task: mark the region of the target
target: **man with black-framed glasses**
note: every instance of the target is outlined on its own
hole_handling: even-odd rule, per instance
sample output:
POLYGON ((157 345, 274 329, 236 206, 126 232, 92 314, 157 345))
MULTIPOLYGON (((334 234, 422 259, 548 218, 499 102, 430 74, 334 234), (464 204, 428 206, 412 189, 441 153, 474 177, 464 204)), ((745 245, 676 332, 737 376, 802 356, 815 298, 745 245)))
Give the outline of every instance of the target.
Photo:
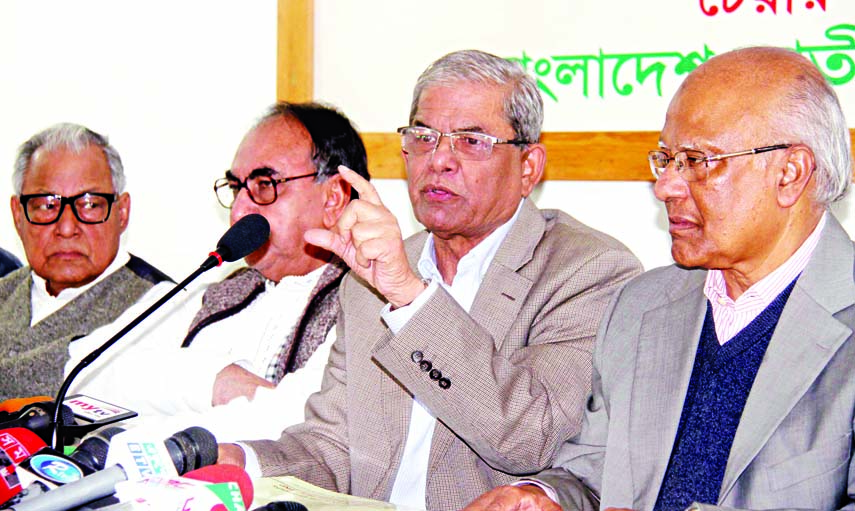
POLYGON ((55 395, 62 381, 64 366, 88 353, 89 341, 82 339, 97 329, 115 323, 124 325, 123 313, 137 303, 151 304, 172 286, 171 280, 154 267, 120 248, 120 238, 128 223, 131 197, 124 190, 125 175, 120 157, 104 136, 76 124, 58 124, 35 135, 21 146, 16 159, 13 180, 15 194, 10 201, 15 226, 24 248, 28 265, 0 279, 0 399, 36 395, 55 395))

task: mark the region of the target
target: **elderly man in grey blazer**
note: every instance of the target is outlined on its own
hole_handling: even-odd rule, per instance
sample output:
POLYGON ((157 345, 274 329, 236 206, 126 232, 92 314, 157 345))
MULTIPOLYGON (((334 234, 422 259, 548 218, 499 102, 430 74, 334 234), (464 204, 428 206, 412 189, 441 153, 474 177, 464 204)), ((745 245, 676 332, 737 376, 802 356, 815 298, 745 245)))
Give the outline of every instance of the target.
POLYGON ((493 490, 466 510, 557 509, 566 509, 623 508, 660 511, 722 508, 834 510, 855 508, 855 463, 853 459, 853 415, 855 411, 855 293, 853 244, 827 207, 846 193, 852 174, 849 131, 835 93, 820 71, 802 56, 788 50, 762 47, 741 49, 711 59, 688 76, 669 106, 659 148, 649 154, 657 198, 666 204, 675 266, 656 269, 630 282, 614 300, 600 329, 594 360, 593 394, 588 402, 582 432, 562 446, 553 470, 543 472, 532 482, 493 490))
MULTIPOLYGON (((546 152, 539 142, 543 107, 534 80, 516 64, 479 51, 461 51, 440 58, 423 73, 415 88, 409 126, 400 129, 411 201, 417 218, 428 230, 403 241, 396 220, 369 183, 347 169, 339 170, 361 197, 349 204, 333 231, 309 230, 306 239, 339 255, 353 270, 340 289, 342 310, 322 389, 307 402, 306 423, 287 429, 278 442, 252 442, 246 456, 257 457, 264 475, 291 474, 326 488, 418 508, 458 509, 487 489, 549 466, 562 440, 578 431, 590 382, 590 357, 597 325, 613 293, 641 267, 625 246, 558 211, 539 210, 528 197, 542 176, 546 152)), ((244 453, 232 446, 222 446, 223 461, 241 462, 244 453)))

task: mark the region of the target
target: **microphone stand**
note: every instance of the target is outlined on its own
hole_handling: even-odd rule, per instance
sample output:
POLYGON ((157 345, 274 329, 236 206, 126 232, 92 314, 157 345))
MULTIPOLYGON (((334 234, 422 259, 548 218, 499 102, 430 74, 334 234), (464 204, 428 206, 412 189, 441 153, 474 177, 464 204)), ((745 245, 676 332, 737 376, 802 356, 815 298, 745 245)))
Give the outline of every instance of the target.
POLYGON ((61 451, 63 442, 62 429, 64 425, 61 419, 62 403, 75 377, 115 343, 186 286, 204 272, 222 263, 223 259, 216 252, 212 252, 199 268, 168 292, 161 298, 100 346, 85 357, 71 370, 58 391, 55 401, 55 408, 51 427, 53 431, 52 438, 52 445, 56 450, 61 451))

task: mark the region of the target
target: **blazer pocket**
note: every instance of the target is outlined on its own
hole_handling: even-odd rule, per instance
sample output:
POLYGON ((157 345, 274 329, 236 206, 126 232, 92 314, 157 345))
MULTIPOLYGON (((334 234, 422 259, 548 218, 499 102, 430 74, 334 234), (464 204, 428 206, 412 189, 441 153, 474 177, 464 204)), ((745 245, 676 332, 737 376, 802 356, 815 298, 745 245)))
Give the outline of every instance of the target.
POLYGON ((808 451, 771 466, 767 470, 771 490, 781 490, 807 480, 830 472, 848 463, 850 458, 851 442, 852 433, 843 436, 820 445, 808 451))

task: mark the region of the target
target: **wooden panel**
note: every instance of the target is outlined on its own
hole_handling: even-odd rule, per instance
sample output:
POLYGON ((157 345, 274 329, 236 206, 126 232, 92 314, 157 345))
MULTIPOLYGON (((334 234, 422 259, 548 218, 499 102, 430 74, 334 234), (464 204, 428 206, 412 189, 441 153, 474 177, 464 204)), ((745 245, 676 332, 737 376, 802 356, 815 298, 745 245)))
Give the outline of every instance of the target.
POLYGON ((314 47, 314 0, 278 0, 277 94, 277 100, 299 102, 312 100, 314 95, 313 69, 314 47))
MULTIPOLYGON (((547 162, 544 180, 610 180, 633 181, 653 180, 645 157, 648 151, 657 147, 659 132, 653 131, 631 132, 544 132, 541 138, 547 149, 547 162)), ((405 167, 400 152, 400 137, 395 133, 362 133, 368 154, 369 168, 373 178, 388 179, 406 179, 405 167)), ((855 129, 849 130, 855 149, 855 129)))
MULTIPOLYGON (((547 132, 541 138, 547 149, 547 164, 544 180, 614 180, 629 181, 652 180, 645 154, 658 145, 658 132, 650 131, 633 132, 547 132)), ((278 0, 277 100, 310 101, 314 99, 313 65, 314 51, 314 0, 278 0)), ((372 177, 384 179, 406 179, 406 172, 400 153, 400 138, 396 133, 363 133, 372 177)), ((850 130, 850 134, 855 138, 855 130, 850 130)))

